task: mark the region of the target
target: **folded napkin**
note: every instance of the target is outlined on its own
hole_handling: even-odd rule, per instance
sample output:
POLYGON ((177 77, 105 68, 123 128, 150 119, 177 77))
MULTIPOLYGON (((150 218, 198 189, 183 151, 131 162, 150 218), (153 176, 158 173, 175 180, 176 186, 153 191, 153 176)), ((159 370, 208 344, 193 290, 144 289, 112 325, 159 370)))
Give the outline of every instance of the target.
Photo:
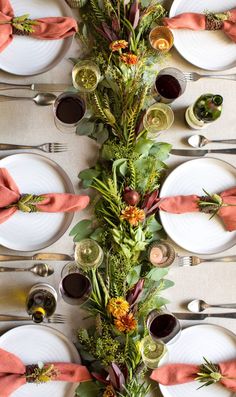
POLYGON ((232 41, 236 42, 236 8, 231 10, 224 13, 218 14, 212 14, 208 15, 193 13, 184 13, 176 16, 172 18, 164 18, 163 21, 164 25, 169 27, 171 29, 180 29, 203 30, 222 30, 232 41), (220 19, 222 18, 227 18, 224 20, 220 19))
POLYGON ((221 205, 216 203, 215 205, 204 205, 204 201, 208 202, 208 200, 211 201, 210 197, 206 196, 202 197, 196 195, 182 196, 176 196, 164 198, 160 200, 158 204, 158 208, 163 211, 175 214, 181 214, 195 212, 206 212, 208 213, 216 211, 218 216, 220 217, 227 231, 232 231, 236 230, 236 187, 227 190, 218 195, 212 195, 212 202, 215 196, 221 201, 221 205))
MULTIPOLYGON (((19 358, 13 354, 2 349, 0 349, 0 393, 1 397, 8 397, 16 390, 20 387, 27 383, 41 383, 43 378, 36 379, 32 375, 34 371, 38 369, 38 365, 25 366, 20 358, 19 358)), ((54 363, 50 363, 44 364, 44 368, 51 367, 51 373, 48 380, 58 381, 73 382, 82 382, 89 381, 92 379, 90 374, 86 367, 78 364, 68 363, 60 363, 56 362, 54 363)))
MULTIPOLYGON (((76 33, 78 29, 77 23, 75 19, 68 17, 52 17, 48 18, 44 18, 36 19, 37 24, 32 26, 34 31, 30 36, 40 39, 51 40, 62 39, 70 36, 76 33)), ((0 52, 4 50, 11 42, 13 39, 13 27, 11 24, 7 24, 14 16, 14 12, 10 3, 9 0, 0 0, 0 52), (1 23, 6 22, 6 25, 1 23)))
POLYGON ((38 196, 26 195, 21 196, 18 187, 9 173, 6 169, 0 167, 0 224, 4 222, 14 214, 18 210, 25 212, 35 212, 39 211, 46 212, 75 212, 84 209, 88 204, 90 200, 88 196, 84 196, 65 193, 51 193, 38 196), (27 198, 28 196, 28 201, 24 202, 27 198))
MULTIPOLYGON (((194 381, 198 376, 197 374, 202 370, 200 366, 184 364, 168 364, 154 370, 151 375, 151 379, 154 380, 163 385, 171 386, 172 385, 182 384, 194 381)), ((221 376, 219 382, 227 388, 231 390, 236 391, 236 359, 231 361, 223 362, 218 364, 218 369, 221 376)))

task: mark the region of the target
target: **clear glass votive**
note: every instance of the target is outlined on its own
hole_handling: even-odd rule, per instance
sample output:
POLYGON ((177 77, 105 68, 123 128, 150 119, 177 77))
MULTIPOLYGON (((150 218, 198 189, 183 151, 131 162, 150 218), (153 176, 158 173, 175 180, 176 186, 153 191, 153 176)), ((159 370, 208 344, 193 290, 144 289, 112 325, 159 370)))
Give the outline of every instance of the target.
POLYGON ((84 274, 81 271, 78 267, 76 263, 71 262, 71 263, 66 264, 62 270, 61 277, 61 281, 59 286, 59 290, 60 294, 65 302, 72 305, 81 305, 86 302, 89 298, 92 291, 92 285, 89 278, 84 274))
POLYGON ((95 90, 100 80, 101 76, 100 71, 96 64, 93 62, 89 60, 85 60, 78 62, 74 67, 72 71, 72 78, 74 87, 79 91, 84 93, 91 92, 95 90))
POLYGON ((161 132, 169 129, 172 125, 174 121, 174 114, 171 108, 167 105, 163 103, 156 103, 148 108, 144 116, 143 120, 143 124, 144 128, 148 131, 148 138, 153 139, 155 139, 160 133, 161 132))
POLYGON ((185 76, 183 72, 176 68, 163 68, 158 74, 155 82, 154 91, 154 96, 156 100, 165 103, 170 103, 182 95, 185 91, 187 83, 185 76))
POLYGON ((144 365, 148 368, 153 369, 157 368, 160 361, 162 357, 166 354, 167 350, 167 349, 164 343, 160 341, 154 341, 150 335, 147 336, 141 340, 140 346, 141 354, 144 365))
POLYGON ((150 336, 156 341, 161 341, 166 344, 174 342, 181 333, 181 326, 179 321, 173 314, 168 311, 159 311, 155 309, 149 313, 147 320, 147 326, 150 336))
POLYGON ((176 256, 175 250, 174 250, 173 246, 168 243, 164 241, 154 241, 149 245, 148 252, 148 259, 149 261, 153 266, 163 268, 171 266, 175 260, 176 256))
POLYGON ((76 132, 76 129, 79 123, 84 116, 86 111, 86 105, 84 99, 76 93, 69 92, 60 94, 54 103, 53 109, 54 117, 54 121, 57 128, 62 132, 67 133, 71 133, 76 132))
POLYGON ((172 47, 174 43, 174 38, 173 34, 169 28, 164 26, 156 26, 156 27, 152 29, 149 35, 149 41, 151 46, 156 50, 163 53, 167 53, 172 47))
POLYGON ((104 255, 103 251, 99 244, 95 241, 91 239, 84 239, 77 243, 76 242, 75 251, 75 260, 78 266, 82 269, 86 271, 94 269, 101 265, 102 261, 103 261, 104 255))

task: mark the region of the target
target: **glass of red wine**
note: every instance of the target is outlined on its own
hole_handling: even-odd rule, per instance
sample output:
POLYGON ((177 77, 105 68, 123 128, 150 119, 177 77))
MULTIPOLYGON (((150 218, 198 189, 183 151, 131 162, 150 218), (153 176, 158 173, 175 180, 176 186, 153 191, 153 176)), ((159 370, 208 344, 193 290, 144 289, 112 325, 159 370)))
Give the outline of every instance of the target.
POLYGON ((53 109, 55 125, 61 132, 70 133, 76 132, 76 129, 79 123, 84 116, 86 111, 86 107, 84 99, 76 93, 70 92, 66 92, 68 93, 63 93, 59 95, 54 103, 53 109))
POLYGON ((153 339, 157 341, 161 341, 166 344, 174 341, 180 335, 181 331, 181 326, 179 320, 171 313, 167 311, 159 311, 155 309, 150 312, 147 319, 147 327, 150 335, 153 339))
POLYGON ((59 290, 62 297, 64 301, 70 304, 75 305, 81 305, 86 302, 89 298, 92 291, 92 287, 91 283, 89 279, 85 274, 81 272, 76 263, 68 263, 63 267, 61 275, 61 281, 59 286, 59 290))
POLYGON ((182 95, 185 91, 187 83, 186 79, 183 72, 176 68, 163 68, 158 74, 155 82, 154 93, 154 97, 156 93, 157 95, 155 98, 157 101, 165 103, 170 103, 182 95))

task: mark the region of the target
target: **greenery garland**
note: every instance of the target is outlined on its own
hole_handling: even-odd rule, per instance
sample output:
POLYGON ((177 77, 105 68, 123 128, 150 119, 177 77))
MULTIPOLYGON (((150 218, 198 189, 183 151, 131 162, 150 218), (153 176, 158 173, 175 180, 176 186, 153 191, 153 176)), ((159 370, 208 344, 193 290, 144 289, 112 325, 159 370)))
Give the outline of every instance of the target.
POLYGON ((90 136, 101 144, 99 160, 93 168, 82 171, 79 175, 84 188, 92 187, 99 193, 95 201, 93 218, 83 220, 76 225, 71 232, 75 242, 87 237, 97 240, 105 254, 104 264, 97 269, 89 270, 87 274, 92 282, 93 292, 85 308, 95 320, 95 325, 87 329, 81 329, 78 333, 78 347, 83 360, 94 376, 94 381, 82 383, 77 390, 77 395, 81 397, 138 397, 146 397, 151 387, 145 380, 145 368, 140 350, 140 342, 148 333, 146 326, 146 318, 149 312, 166 304, 167 300, 160 296, 160 292, 174 284, 164 278, 169 272, 165 269, 155 268, 148 260, 146 253, 150 243, 161 238, 161 226, 156 219, 155 215, 161 178, 166 167, 164 162, 167 158, 171 147, 166 143, 156 143, 147 138, 147 131, 143 130, 142 119, 146 109, 153 101, 151 91, 157 72, 156 65, 162 61, 162 56, 151 48, 148 42, 148 35, 152 27, 156 25, 165 14, 164 8, 156 0, 87 0, 80 11, 79 37, 85 59, 90 59, 99 67, 102 78, 95 91, 86 95, 86 99, 89 111, 78 127, 77 134, 90 136))

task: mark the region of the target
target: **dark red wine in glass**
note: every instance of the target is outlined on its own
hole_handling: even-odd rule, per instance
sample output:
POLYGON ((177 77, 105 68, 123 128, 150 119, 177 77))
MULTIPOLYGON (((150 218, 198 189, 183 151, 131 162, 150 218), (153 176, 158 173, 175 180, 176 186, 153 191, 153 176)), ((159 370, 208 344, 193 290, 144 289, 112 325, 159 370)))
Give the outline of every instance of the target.
POLYGON ((73 273, 70 273, 65 276, 62 280, 59 288, 62 297, 67 303, 80 305, 84 303, 89 297, 92 289, 91 283, 88 277, 81 273, 77 272, 73 273))
POLYGON ((56 109, 56 116, 62 123, 69 124, 75 124, 82 119, 83 115, 84 117, 85 109, 84 102, 77 96, 72 95, 68 95, 63 97, 58 101, 58 103, 56 109))
POLYGON ((166 74, 162 74, 164 75, 157 76, 156 83, 156 88, 159 95, 164 98, 171 100, 173 100, 179 97, 182 93, 182 91, 180 83, 177 78, 171 75, 166 74))
POLYGON ((150 335, 153 339, 160 340, 164 343, 166 343, 173 339, 180 331, 180 324, 177 318, 171 314, 165 313, 159 313, 156 311, 152 311, 149 315, 147 322, 148 322, 148 327, 150 335))

